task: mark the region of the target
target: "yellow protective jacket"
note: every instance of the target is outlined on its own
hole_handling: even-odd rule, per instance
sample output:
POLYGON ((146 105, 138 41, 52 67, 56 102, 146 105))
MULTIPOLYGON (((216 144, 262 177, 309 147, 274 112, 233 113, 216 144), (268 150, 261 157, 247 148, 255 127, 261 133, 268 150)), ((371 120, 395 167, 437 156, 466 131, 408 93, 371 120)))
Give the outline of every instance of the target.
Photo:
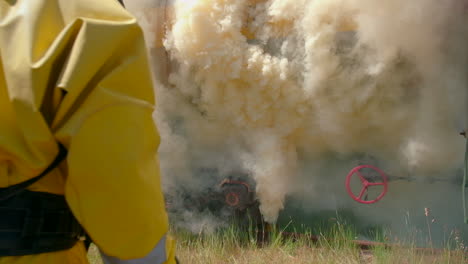
MULTIPOLYGON (((168 231, 168 222, 160 185, 159 169, 156 154, 159 143, 159 137, 152 118, 154 107, 154 95, 142 33, 134 18, 114 0, 0 0, 0 187, 6 187, 29 179, 37 175, 49 165, 58 152, 57 142, 61 142, 69 150, 66 162, 32 186, 29 190, 64 194, 73 213, 102 251, 109 255, 124 259, 140 258, 148 254, 168 231)), ((86 263, 87 259, 81 242, 70 250, 22 257, 0 257, 0 264, 71 263, 86 263)), ((173 243, 166 244, 167 263, 174 263, 173 243)))

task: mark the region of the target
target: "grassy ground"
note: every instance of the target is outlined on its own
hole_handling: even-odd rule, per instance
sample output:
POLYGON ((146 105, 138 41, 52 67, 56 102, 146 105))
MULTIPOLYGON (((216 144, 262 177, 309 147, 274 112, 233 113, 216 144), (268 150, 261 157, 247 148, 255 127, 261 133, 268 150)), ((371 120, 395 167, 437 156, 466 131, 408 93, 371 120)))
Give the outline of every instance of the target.
MULTIPOLYGON (((434 263, 452 263, 457 264, 468 263, 467 252, 462 249, 429 251, 422 252, 411 246, 399 246, 391 247, 377 246, 367 250, 360 249, 352 240, 353 234, 342 226, 338 226, 332 230, 320 235, 317 240, 312 241, 309 235, 292 238, 285 238, 278 232, 273 231, 270 241, 263 245, 258 245, 252 232, 247 231, 241 232, 233 227, 208 235, 204 234, 196 235, 180 231, 174 232, 177 240, 177 256, 182 264, 225 264, 229 263, 236 264, 283 264, 287 263, 304 264, 329 264, 353 264, 370 263, 374 264, 415 263, 425 264, 434 263)), ((102 264, 95 246, 89 252, 90 264, 102 264)))

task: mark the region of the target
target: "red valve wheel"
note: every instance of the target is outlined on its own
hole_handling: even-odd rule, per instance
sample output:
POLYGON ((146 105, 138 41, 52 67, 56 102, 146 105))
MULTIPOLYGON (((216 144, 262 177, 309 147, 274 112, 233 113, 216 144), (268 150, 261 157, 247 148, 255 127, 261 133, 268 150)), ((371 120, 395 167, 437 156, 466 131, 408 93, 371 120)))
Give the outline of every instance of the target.
POLYGON ((373 166, 369 165, 362 165, 352 169, 349 173, 346 178, 346 189, 351 198, 360 203, 367 204, 372 204, 377 202, 383 198, 387 192, 388 188, 388 182, 387 177, 384 172, 377 168, 373 166), (368 188, 374 186, 383 186, 383 190, 379 196, 375 200, 366 201, 362 199, 364 195, 368 188), (360 171, 360 170, 364 168, 369 168, 377 172, 382 178, 382 182, 370 182, 364 177, 360 171), (360 179, 362 186, 361 190, 358 196, 355 195, 351 189, 350 184, 351 179, 354 174, 357 174, 360 179))
POLYGON ((234 192, 229 192, 225 197, 225 201, 229 206, 234 207, 238 205, 240 200, 238 194, 234 192))

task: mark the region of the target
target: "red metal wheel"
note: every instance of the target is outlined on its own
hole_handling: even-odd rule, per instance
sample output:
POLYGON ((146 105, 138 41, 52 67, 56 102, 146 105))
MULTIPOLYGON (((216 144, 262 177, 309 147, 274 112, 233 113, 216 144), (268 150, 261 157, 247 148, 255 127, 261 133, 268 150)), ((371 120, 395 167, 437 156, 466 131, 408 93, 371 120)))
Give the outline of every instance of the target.
POLYGON ((377 202, 384 197, 388 190, 388 182, 386 174, 382 171, 376 167, 369 165, 362 165, 352 169, 349 173, 346 178, 346 184, 345 182, 346 189, 351 198, 360 203, 365 204, 372 204, 377 202), (376 199, 367 201, 362 199, 364 195, 368 188, 374 186, 383 186, 383 189, 379 196, 376 199), (370 182, 364 177, 360 171, 360 170, 364 168, 368 168, 376 171, 380 176, 383 182, 370 182), (356 196, 351 189, 350 184, 352 176, 357 174, 361 182, 362 186, 360 193, 356 196))
POLYGON ((239 204, 240 199, 238 194, 234 192, 230 192, 226 194, 225 199, 226 204, 227 204, 232 207, 238 206, 239 204))

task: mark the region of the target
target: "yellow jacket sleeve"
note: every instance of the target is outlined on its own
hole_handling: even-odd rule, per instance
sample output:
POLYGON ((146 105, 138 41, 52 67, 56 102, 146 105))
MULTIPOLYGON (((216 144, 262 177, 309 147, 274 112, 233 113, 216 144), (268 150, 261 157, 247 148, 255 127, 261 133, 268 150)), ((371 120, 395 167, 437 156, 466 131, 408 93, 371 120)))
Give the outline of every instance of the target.
MULTIPOLYGON (((114 0, 26 0, 8 1, 0 0, 1 37, 8 37, 9 41, 1 41, 3 67, 14 70, 5 74, 10 95, 12 111, 16 111, 31 130, 23 128, 26 138, 11 149, 38 149, 33 153, 44 161, 38 167, 44 166, 54 155, 56 139, 69 149, 67 161, 68 173, 55 178, 62 178, 65 196, 74 214, 96 243, 106 254, 123 259, 141 258, 151 251, 168 230, 168 222, 162 193, 156 153, 159 143, 159 137, 152 116, 154 109, 154 93, 142 33, 134 18, 114 0), (11 58, 5 59, 7 52, 12 52, 11 58)), ((55 185, 50 191, 44 182, 33 187, 34 190, 60 193, 55 185)), ((168 256, 174 256, 172 243, 166 247, 168 256)), ((175 263, 172 257, 167 263, 175 263)), ((39 169, 29 174, 34 175, 39 169)))

